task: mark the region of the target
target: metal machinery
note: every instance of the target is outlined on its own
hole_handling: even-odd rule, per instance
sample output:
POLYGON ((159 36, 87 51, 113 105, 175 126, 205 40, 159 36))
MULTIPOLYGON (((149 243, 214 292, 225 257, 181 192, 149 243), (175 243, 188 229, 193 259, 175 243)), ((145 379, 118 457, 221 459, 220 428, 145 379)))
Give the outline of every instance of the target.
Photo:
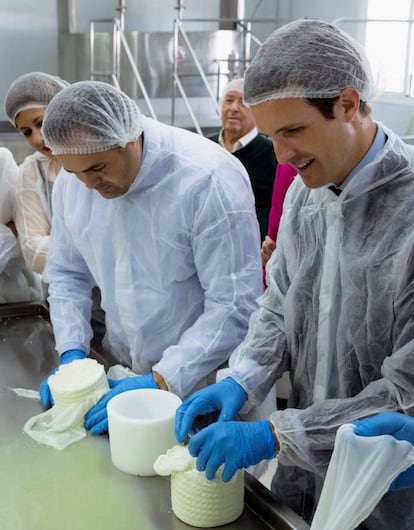
MULTIPOLYGON (((252 32, 252 22, 241 17, 242 7, 240 0, 221 2, 219 19, 187 19, 183 18, 184 0, 178 0, 175 9, 173 28, 172 32, 125 32, 125 20, 126 2, 121 0, 118 7, 119 17, 90 20, 89 33, 70 33, 67 22, 70 14, 60 12, 59 42, 60 48, 61 76, 70 81, 90 78, 110 82, 119 87, 136 100, 143 111, 154 118, 168 123, 191 128, 202 134, 202 127, 220 127, 220 116, 218 102, 222 87, 232 78, 242 76, 252 56, 261 42, 252 32), (186 27, 205 24, 219 28, 213 31, 187 31, 186 27)), ((255 24, 272 22, 267 20, 254 19, 255 24)))

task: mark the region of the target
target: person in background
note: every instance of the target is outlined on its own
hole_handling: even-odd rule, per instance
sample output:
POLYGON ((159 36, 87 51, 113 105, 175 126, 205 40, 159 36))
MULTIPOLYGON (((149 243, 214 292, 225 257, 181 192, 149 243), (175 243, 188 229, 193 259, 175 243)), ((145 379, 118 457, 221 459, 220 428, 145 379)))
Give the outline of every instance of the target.
MULTIPOLYGON (((49 292, 50 313, 58 351, 64 363, 86 356, 90 340, 90 289, 95 282, 102 291, 102 306, 106 313, 108 338, 117 361, 133 371, 133 376, 110 382, 112 389, 85 415, 85 426, 94 435, 107 430, 106 404, 115 394, 137 388, 155 388, 168 389, 183 398, 225 362, 232 351, 244 338, 251 312, 256 308, 256 298, 262 292, 259 232, 250 180, 241 163, 212 142, 193 133, 163 124, 142 116, 135 102, 121 91, 106 83, 85 80, 66 87, 53 98, 45 113, 42 129, 46 144, 65 169, 54 187, 51 241, 46 270, 49 292)), ((39 388, 43 403, 46 407, 51 401, 46 379, 39 388)))
POLYGON ((263 268, 265 267, 273 252, 276 247, 276 241, 283 209, 283 205, 287 191, 297 173, 296 169, 288 164, 279 164, 277 165, 272 197, 272 202, 269 217, 267 234, 265 238, 262 242, 261 255, 263 268))
MULTIPOLYGON (((16 227, 24 258, 29 268, 40 275, 43 273, 49 248, 52 216, 52 190, 58 175, 62 168, 60 163, 45 144, 41 129, 44 115, 47 107, 53 97, 69 84, 61 78, 42 72, 35 71, 21 75, 12 82, 7 92, 5 100, 5 109, 8 119, 17 130, 22 133, 29 144, 36 152, 26 157, 19 167, 19 175, 17 187, 16 227)), ((100 306, 100 294, 96 286, 93 290, 93 300, 92 323, 94 331, 94 347, 100 346, 105 333, 105 317, 100 306)))
MULTIPOLYGON (((356 435, 369 437, 374 436, 390 435, 399 440, 404 440, 409 442, 414 446, 414 418, 397 412, 384 412, 374 416, 360 420, 354 422, 356 426, 354 432, 356 435)), ((414 485, 414 464, 399 475, 392 483, 390 489, 394 491, 407 488, 412 488, 414 485)))
MULTIPOLYGON (((271 137, 278 160, 295 168, 298 173, 287 194, 276 249, 266 268, 268 286, 250 320, 246 338, 229 358, 229 369, 218 374, 219 382, 195 393, 182 404, 176 415, 176 439, 183 442, 198 415, 219 410, 221 419, 191 437, 188 450, 197 458, 197 468, 211 478, 224 462, 224 480, 229 480, 236 470, 279 455, 271 489, 277 500, 293 509, 308 522, 312 520, 340 425, 386 411, 401 411, 414 416, 414 151, 397 134, 372 119, 368 102, 376 91, 364 51, 350 36, 333 25, 321 21, 304 19, 291 22, 272 33, 261 47, 245 74, 244 98, 252 110, 259 130, 271 137), (292 384, 286 408, 256 422, 232 421, 239 410, 260 402, 271 386, 287 369, 292 384)), ((414 490, 387 492, 363 524, 365 530, 403 530, 414 527, 414 490)))
POLYGON ((248 172, 255 198, 256 212, 260 227, 261 238, 262 242, 267 233, 273 186, 277 162, 271 141, 263 135, 259 134, 250 108, 243 102, 243 79, 234 79, 225 86, 221 99, 221 109, 222 127, 219 133, 209 138, 218 143, 240 160, 248 172))
POLYGON ((18 172, 18 167, 11 152, 5 148, 0 148, 0 304, 8 303, 29 302, 40 300, 41 296, 41 288, 40 277, 28 269, 24 261, 19 243, 15 226, 16 210, 16 188, 18 172))
POLYGON ((52 189, 57 176, 61 169, 61 165, 45 145, 41 130, 44 113, 51 99, 69 83, 58 77, 41 72, 30 72, 18 77, 11 84, 5 97, 5 109, 8 119, 17 130, 22 133, 35 152, 25 158, 19 168, 19 182, 17 192, 18 199, 17 220, 17 229, 22 250, 26 262, 31 269, 39 274, 43 273, 49 246, 52 214, 52 189))

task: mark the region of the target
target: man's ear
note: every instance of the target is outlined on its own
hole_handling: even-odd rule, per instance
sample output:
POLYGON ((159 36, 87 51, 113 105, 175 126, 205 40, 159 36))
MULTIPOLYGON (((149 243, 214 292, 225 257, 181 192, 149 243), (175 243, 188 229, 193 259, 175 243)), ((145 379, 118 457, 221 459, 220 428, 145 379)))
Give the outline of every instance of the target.
POLYGON ((337 111, 343 118, 347 122, 351 122, 355 117, 359 110, 360 106, 360 96, 358 90, 353 87, 345 87, 341 92, 338 100, 336 103, 336 107, 337 111))

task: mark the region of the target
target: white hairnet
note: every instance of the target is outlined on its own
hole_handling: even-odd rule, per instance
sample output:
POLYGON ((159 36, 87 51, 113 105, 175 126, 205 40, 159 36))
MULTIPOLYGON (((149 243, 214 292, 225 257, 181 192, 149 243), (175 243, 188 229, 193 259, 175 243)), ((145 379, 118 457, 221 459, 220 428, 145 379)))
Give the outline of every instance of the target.
POLYGON ((248 104, 252 105, 275 99, 288 98, 332 98, 337 96, 344 87, 353 87, 358 90, 363 101, 368 101, 374 94, 374 85, 368 60, 361 46, 347 34, 331 24, 315 20, 296 20, 274 31, 261 46, 245 74, 244 97, 248 104))
POLYGON ((9 120, 15 126, 15 119, 20 112, 26 109, 47 107, 54 96, 69 84, 66 81, 56 76, 41 72, 30 72, 15 79, 10 86, 6 95, 5 104, 5 111, 9 120))
POLYGON ((48 107, 43 120, 42 131, 47 146, 51 148, 53 155, 66 154, 88 154, 105 151, 118 147, 125 147, 128 142, 136 140, 142 132, 143 124, 142 115, 135 102, 120 90, 109 84, 95 81, 82 81, 73 84, 61 91, 53 100, 48 107))
POLYGON ((244 79, 242 78, 238 78, 231 80, 224 88, 221 97, 221 102, 223 102, 227 94, 232 91, 236 91, 241 93, 242 95, 243 93, 244 79))

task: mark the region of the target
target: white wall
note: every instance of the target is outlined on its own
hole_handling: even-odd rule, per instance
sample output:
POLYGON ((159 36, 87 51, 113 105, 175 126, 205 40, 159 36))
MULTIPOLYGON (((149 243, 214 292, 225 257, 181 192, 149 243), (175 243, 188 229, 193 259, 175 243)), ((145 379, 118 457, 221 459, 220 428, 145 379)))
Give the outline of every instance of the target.
POLYGON ((370 105, 373 111, 373 118, 382 122, 401 136, 407 136, 414 135, 414 101, 410 98, 393 98, 392 96, 386 97, 382 96, 375 100, 370 105))
POLYGON ((0 82, 0 120, 7 120, 3 109, 5 96, 10 83, 18 76, 27 72, 39 70, 54 74, 58 74, 58 52, 57 43, 56 0, 43 0, 39 1, 27 0, 12 1, 8 0, 0 0, 0 67, 1 71, 0 82))

